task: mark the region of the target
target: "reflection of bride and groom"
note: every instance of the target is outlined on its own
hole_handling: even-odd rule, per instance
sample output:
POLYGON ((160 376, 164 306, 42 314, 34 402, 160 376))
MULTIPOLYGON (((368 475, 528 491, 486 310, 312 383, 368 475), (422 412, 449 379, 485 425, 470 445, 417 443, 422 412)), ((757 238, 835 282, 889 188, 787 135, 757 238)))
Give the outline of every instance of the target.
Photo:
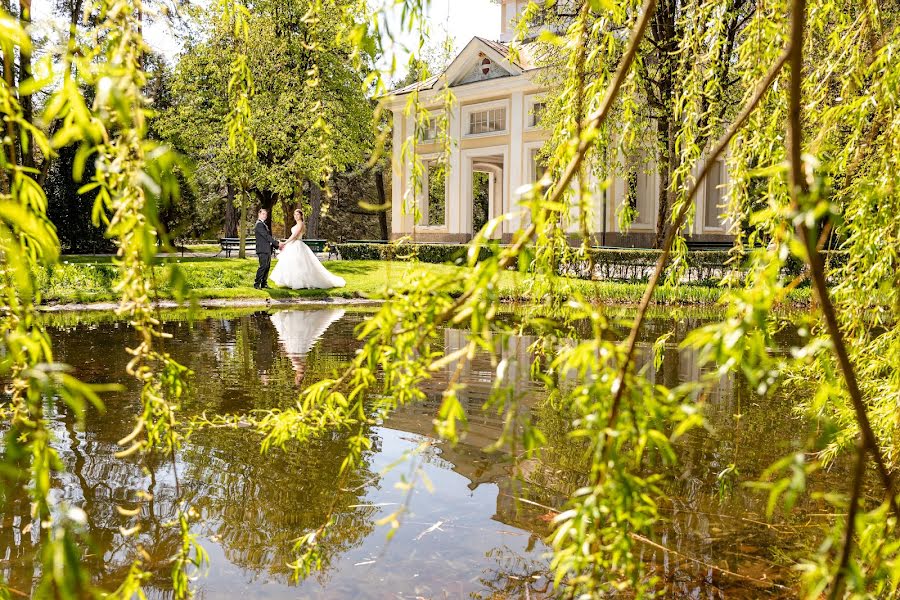
POLYGON ((332 324, 342 318, 346 312, 342 309, 326 309, 324 310, 291 310, 277 312, 269 316, 275 328, 281 346, 286 356, 290 359, 295 371, 295 383, 299 386, 305 376, 307 355, 315 344, 325 333, 332 324))
POLYGON ((296 223, 291 230, 291 236, 283 242, 279 242, 271 233, 267 224, 268 212, 265 208, 258 211, 258 220, 254 228, 256 252, 258 257, 259 265, 254 284, 254 289, 268 289, 269 270, 273 253, 278 250, 278 261, 271 275, 272 281, 280 287, 295 289, 326 289, 345 286, 345 280, 329 272, 321 263, 312 251, 301 239, 306 229, 301 209, 295 210, 294 215, 296 223))

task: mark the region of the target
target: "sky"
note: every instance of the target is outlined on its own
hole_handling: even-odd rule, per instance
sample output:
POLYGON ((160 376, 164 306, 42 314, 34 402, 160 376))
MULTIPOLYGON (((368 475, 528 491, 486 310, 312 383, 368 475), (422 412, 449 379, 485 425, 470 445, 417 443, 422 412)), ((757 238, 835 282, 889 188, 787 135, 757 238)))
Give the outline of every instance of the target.
POLYGON ((442 31, 445 24, 449 25, 448 30, 455 39, 457 51, 461 49, 472 37, 477 36, 495 40, 499 38, 501 21, 500 16, 500 6, 487 0, 432 0, 429 16, 432 28, 436 31, 442 31))
MULTIPOLYGON (((431 5, 428 9, 430 28, 435 39, 442 40, 445 26, 454 39, 456 51, 461 50, 472 37, 477 36, 498 40, 500 33, 500 6, 488 0, 431 0, 431 5)), ((145 37, 152 48, 166 56, 169 61, 174 62, 181 49, 180 43, 164 23, 156 23, 145 29, 145 37)), ((55 27, 65 32, 65 24, 52 16, 53 0, 33 0, 33 19, 38 30, 49 35, 55 27)), ((407 57, 403 49, 397 47, 397 64, 404 65, 407 57)), ((417 38, 411 34, 400 40, 404 45, 413 46, 417 38)))

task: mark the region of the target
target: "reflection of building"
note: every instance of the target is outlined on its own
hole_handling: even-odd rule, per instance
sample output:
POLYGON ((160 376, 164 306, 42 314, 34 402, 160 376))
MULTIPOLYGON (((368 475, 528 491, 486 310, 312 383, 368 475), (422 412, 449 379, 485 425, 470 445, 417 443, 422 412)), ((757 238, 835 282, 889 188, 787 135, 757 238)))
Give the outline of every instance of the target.
MULTIPOLYGON (((501 0, 502 42, 474 37, 442 73, 422 82, 395 90, 387 105, 393 112, 392 236, 398 237, 415 233, 417 241, 465 242, 491 218, 516 211, 516 190, 539 179, 544 171, 537 156, 549 133, 540 124, 541 112, 546 105, 546 90, 538 81, 534 44, 525 44, 514 57, 508 43, 515 37, 513 25, 529 3, 522 0, 501 0), (423 219, 415 225, 409 199, 414 166, 409 156, 403 157, 404 140, 414 136, 416 119, 405 110, 410 93, 418 89, 423 106, 430 112, 430 124, 418 141, 417 152, 425 166, 417 202, 423 219), (436 141, 438 119, 442 110, 441 91, 448 84, 458 101, 449 117, 449 136, 453 143, 445 173, 437 162, 441 149, 436 141)), ((607 192, 594 194, 593 231, 609 245, 652 245, 656 228, 659 181, 652 161, 637 161, 629 176, 615 178, 607 192), (626 202, 638 212, 628 235, 619 231, 616 216, 626 202)), ((723 162, 716 165, 697 198, 697 210, 692 235, 697 239, 726 239, 720 207, 727 178, 723 162)), ((507 241, 521 224, 517 217, 502 223, 494 236, 507 241)), ((562 18, 571 14, 573 2, 559 1, 555 8, 562 18)))

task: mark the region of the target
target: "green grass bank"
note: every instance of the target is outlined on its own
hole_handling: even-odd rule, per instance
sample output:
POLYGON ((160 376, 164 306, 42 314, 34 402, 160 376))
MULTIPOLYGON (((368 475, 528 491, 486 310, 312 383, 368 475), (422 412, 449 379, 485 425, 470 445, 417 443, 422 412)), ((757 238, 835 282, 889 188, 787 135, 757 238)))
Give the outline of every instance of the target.
MULTIPOLYGON (((395 286, 417 271, 423 270, 442 275, 458 274, 460 291, 467 267, 409 262, 351 260, 326 262, 327 269, 347 280, 347 287, 328 290, 292 290, 273 288, 266 290, 255 290, 252 285, 258 262, 254 259, 196 258, 173 259, 161 259, 155 270, 159 299, 173 299, 173 269, 180 272, 192 297, 198 299, 280 301, 290 300, 367 298, 379 295, 391 286, 395 286)), ((69 256, 58 264, 37 273, 43 304, 83 304, 114 301, 119 297, 114 289, 119 270, 109 257, 91 257, 69 256)), ((501 295, 511 301, 539 301, 549 287, 572 294, 577 292, 594 302, 629 304, 638 302, 646 286, 641 282, 593 281, 565 278, 541 282, 533 288, 526 287, 523 274, 508 271, 501 280, 501 295)), ((653 297, 658 304, 714 304, 720 297, 723 289, 708 285, 685 284, 677 287, 659 287, 653 297)), ((802 288, 792 292, 791 301, 798 304, 808 302, 809 290, 802 288)))

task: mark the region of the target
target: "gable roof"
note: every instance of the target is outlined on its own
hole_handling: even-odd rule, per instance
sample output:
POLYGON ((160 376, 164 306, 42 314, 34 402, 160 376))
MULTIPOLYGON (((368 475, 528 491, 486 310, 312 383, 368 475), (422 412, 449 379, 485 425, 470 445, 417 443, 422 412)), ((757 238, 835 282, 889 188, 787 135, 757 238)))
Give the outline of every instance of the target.
POLYGON ((473 39, 476 39, 488 46, 496 52, 505 60, 518 67, 523 70, 528 70, 528 65, 523 63, 523 55, 520 53, 517 61, 511 61, 511 48, 505 43, 489 40, 477 36, 473 39))
POLYGON ((471 39, 444 70, 440 74, 428 78, 423 81, 410 84, 391 91, 390 96, 401 96, 417 91, 425 91, 433 89, 440 79, 444 79, 450 82, 451 86, 456 85, 458 81, 474 63, 479 54, 484 54, 505 70, 512 76, 517 76, 532 68, 527 61, 527 53, 521 50, 516 60, 512 60, 510 47, 502 42, 492 41, 476 36, 471 39))
POLYGON ((416 90, 422 91, 432 89, 440 77, 439 74, 428 78, 420 82, 415 82, 391 91, 389 95, 404 95, 412 92, 416 90))

